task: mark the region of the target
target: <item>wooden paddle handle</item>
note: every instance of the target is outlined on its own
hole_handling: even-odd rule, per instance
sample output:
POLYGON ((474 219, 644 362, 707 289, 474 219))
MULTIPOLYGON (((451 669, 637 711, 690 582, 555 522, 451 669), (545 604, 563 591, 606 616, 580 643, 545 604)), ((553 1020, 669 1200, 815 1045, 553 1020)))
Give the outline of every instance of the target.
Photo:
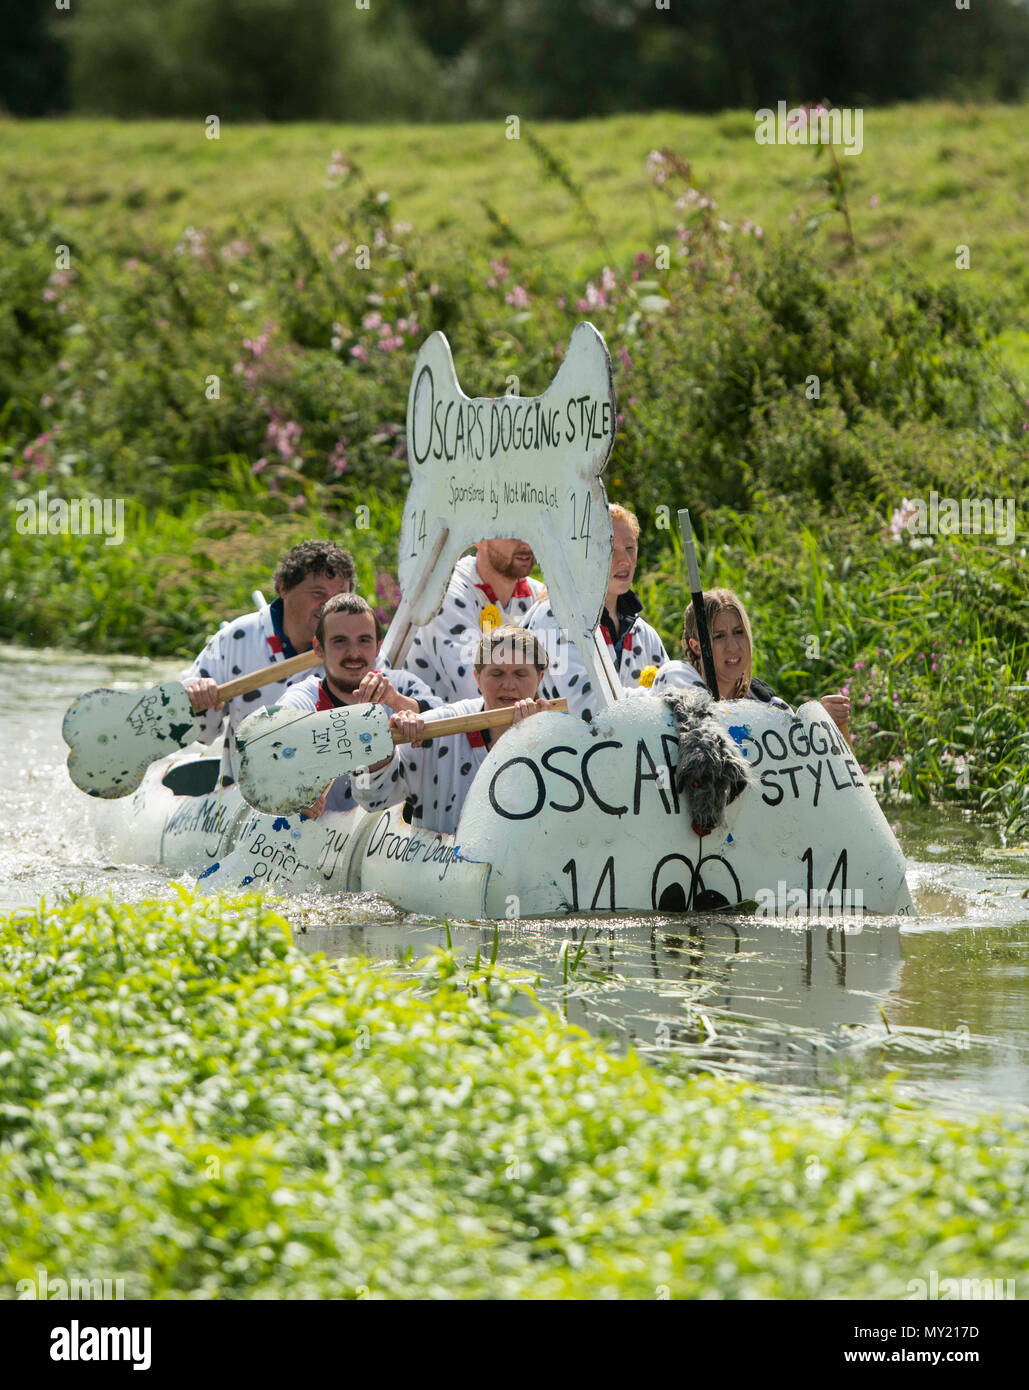
POLYGON ((281 681, 298 672, 309 669, 321 664, 321 660, 312 649, 282 662, 276 663, 229 682, 218 687, 218 699, 219 703, 229 700, 238 695, 260 688, 264 685, 281 681))
MULTIPOLYGON (((467 715, 435 720, 426 720, 422 740, 459 733, 504 726, 510 724, 515 716, 513 706, 489 711, 478 711, 467 715)), ((563 698, 555 700, 542 702, 548 711, 568 712, 567 700, 563 698)), ((398 744, 406 741, 398 730, 391 730, 394 743, 398 744)))

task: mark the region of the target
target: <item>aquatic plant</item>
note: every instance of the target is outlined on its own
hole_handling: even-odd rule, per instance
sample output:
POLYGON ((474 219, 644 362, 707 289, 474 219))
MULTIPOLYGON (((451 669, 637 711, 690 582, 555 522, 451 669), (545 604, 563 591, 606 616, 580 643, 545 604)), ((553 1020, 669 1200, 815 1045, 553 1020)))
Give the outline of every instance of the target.
POLYGON ((1029 1258, 1029 1147, 1023 1123, 980 1118, 957 1125, 894 1101, 888 1088, 856 1092, 842 1102, 802 1108, 756 1086, 662 1074, 631 1053, 622 1058, 545 1011, 517 1018, 511 1005, 529 989, 488 961, 470 970, 443 951, 414 968, 303 955, 291 945, 287 924, 261 899, 198 900, 183 892, 176 900, 123 905, 88 899, 16 914, 0 923, 0 1199, 6 1214, 0 1237, 0 1291, 13 1298, 18 1280, 78 1272, 124 1279, 129 1297, 819 1297, 901 1298, 930 1268, 949 1273, 1021 1271, 1029 1258))

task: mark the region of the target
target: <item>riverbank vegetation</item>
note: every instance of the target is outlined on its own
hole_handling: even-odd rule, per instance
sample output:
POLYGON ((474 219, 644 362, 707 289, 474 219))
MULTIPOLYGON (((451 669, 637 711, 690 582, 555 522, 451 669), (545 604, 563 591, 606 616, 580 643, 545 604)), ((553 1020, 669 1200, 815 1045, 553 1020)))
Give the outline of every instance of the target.
POLYGON ((216 142, 183 125, 7 124, 0 165, 16 193, 0 212, 0 450, 5 526, 0 535, 0 629, 13 640, 167 656, 193 654, 217 622, 247 606, 287 543, 326 530, 356 552, 361 586, 387 620, 396 601, 395 547, 406 484, 404 418, 412 359, 428 332, 446 332, 464 388, 472 395, 544 391, 577 320, 593 320, 610 346, 620 417, 606 487, 641 514, 641 593, 671 650, 687 594, 673 518, 687 504, 700 528, 706 580, 740 588, 755 623, 758 671, 791 700, 849 685, 861 758, 892 789, 1000 810, 1014 829, 1029 824, 1029 582, 1023 497, 1029 420, 1029 339, 1020 233, 1026 214, 1016 109, 906 107, 868 117, 863 155, 755 145, 752 116, 617 118, 563 127, 524 127, 517 141, 490 125, 333 133, 317 127, 227 129, 216 142), (124 540, 16 532, 17 508, 41 494, 124 499, 124 540), (932 495, 991 503, 991 524, 918 535, 916 500, 932 495))
POLYGON ((550 1014, 515 1017, 510 1000, 529 985, 442 952, 409 969, 305 955, 290 944, 288 925, 259 899, 201 900, 182 892, 178 900, 132 904, 77 900, 0 920, 0 1051, 0 1200, 9 1216, 0 1232, 0 1290, 14 1298, 20 1279, 123 1278, 125 1297, 902 1298, 930 1274, 985 1278, 1024 1268, 1029 1257, 1029 1145, 1020 1120, 941 1120, 878 1089, 858 1090, 835 1102, 804 1106, 770 1090, 708 1078, 683 1079, 629 1056, 620 1058, 550 1014))

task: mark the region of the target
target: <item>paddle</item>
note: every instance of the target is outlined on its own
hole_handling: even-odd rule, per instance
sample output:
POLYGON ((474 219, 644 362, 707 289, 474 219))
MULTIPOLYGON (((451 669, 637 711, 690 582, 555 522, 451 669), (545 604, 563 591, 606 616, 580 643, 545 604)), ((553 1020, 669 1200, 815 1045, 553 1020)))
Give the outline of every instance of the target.
POLYGON ((705 679, 713 700, 719 700, 719 694, 707 621, 692 529, 688 509, 678 509, 678 516, 684 547, 694 612, 696 616, 698 637, 704 670, 705 679))
MULTIPOLYGON (((61 732, 69 747, 68 768, 73 783, 89 794, 111 800, 128 795, 138 787, 146 770, 155 760, 197 739, 203 730, 183 684, 174 680, 142 692, 100 689, 84 693, 72 703, 65 715, 61 732)), ((218 686, 219 702, 285 679, 295 673, 321 664, 312 650, 218 686)))
MULTIPOLYGON (((389 726, 391 711, 380 703, 363 703, 319 711, 305 711, 278 706, 256 712, 241 723, 236 732, 236 745, 241 754, 238 785, 245 800, 256 809, 269 814, 289 814, 311 807, 329 783, 340 776, 390 758, 403 737, 389 726)), ((514 720, 512 707, 425 722, 424 739, 508 725, 514 720)), ((544 701, 548 710, 567 711, 567 700, 544 701)))

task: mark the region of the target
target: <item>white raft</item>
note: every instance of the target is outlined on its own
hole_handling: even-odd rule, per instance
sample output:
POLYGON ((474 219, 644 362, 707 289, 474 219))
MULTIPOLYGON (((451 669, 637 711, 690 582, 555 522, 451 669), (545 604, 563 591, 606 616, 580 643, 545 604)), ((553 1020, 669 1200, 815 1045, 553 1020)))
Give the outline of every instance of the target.
POLYGON ((157 763, 149 768, 139 789, 124 801, 91 803, 99 846, 106 855, 124 862, 163 865, 174 872, 196 875, 201 891, 266 889, 283 894, 312 891, 345 892, 355 887, 351 880, 353 853, 361 830, 367 831, 375 818, 361 809, 327 814, 318 819, 261 815, 244 802, 238 788, 217 789, 220 761, 209 756, 196 757, 187 753, 157 763), (204 786, 202 792, 184 790, 204 786))
POLYGON ((614 398, 607 346, 591 324, 577 326, 555 380, 540 398, 468 399, 458 383, 446 339, 434 333, 418 353, 408 401, 407 438, 412 482, 401 527, 399 569, 403 598, 381 649, 384 664, 400 666, 416 626, 436 616, 456 559, 478 539, 517 536, 533 544, 559 624, 580 649, 600 709, 591 726, 568 714, 544 713, 508 730, 491 751, 470 789, 455 836, 408 825, 399 805, 376 815, 357 810, 309 819, 253 813, 235 790, 178 796, 153 768, 126 809, 121 832, 129 857, 203 874, 201 888, 266 886, 272 891, 374 891, 407 911, 472 920, 539 917, 554 914, 685 912, 756 901, 764 914, 788 918, 827 906, 833 915, 913 914, 902 852, 851 751, 819 703, 804 704, 796 715, 751 700, 713 704, 713 716, 736 742, 753 778, 711 834, 699 836, 674 787, 678 737, 668 705, 653 695, 626 697, 596 629, 603 608, 612 551, 611 524, 601 477, 616 432, 614 398))
POLYGON ((411 827, 399 805, 377 814, 358 809, 314 819, 256 814, 234 788, 193 796, 177 794, 162 782, 168 764, 155 766, 125 808, 117 827, 108 816, 108 849, 135 862, 154 862, 199 875, 201 890, 267 888, 274 893, 372 891, 409 911, 472 920, 605 912, 684 912, 754 900, 769 915, 792 917, 823 907, 835 917, 913 913, 905 876, 904 857, 859 767, 819 703, 804 704, 795 716, 752 701, 719 703, 714 716, 736 741, 753 773, 753 784, 728 808, 723 824, 703 838, 695 832, 673 784, 677 745, 674 722, 663 700, 647 697, 619 703, 588 726, 569 715, 545 714, 510 730, 488 756, 465 803, 456 837, 411 827))

